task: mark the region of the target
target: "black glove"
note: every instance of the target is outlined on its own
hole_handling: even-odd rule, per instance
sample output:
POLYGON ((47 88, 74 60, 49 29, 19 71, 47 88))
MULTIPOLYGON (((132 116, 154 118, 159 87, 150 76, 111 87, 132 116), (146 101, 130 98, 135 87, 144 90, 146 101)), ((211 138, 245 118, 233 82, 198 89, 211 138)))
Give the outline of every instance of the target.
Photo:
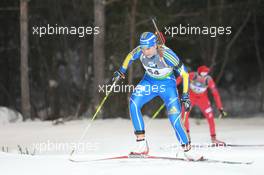
POLYGON ((121 77, 123 80, 125 77, 125 75, 121 72, 118 70, 119 71, 115 71, 112 79, 112 82, 119 81, 121 77))
POLYGON ((190 111, 191 107, 191 103, 189 98, 189 94, 187 93, 183 93, 182 96, 181 100, 184 107, 185 111, 188 111, 186 112, 190 111))
POLYGON ((224 111, 222 107, 221 109, 219 109, 220 114, 219 117, 219 118, 226 117, 227 116, 227 112, 224 111))

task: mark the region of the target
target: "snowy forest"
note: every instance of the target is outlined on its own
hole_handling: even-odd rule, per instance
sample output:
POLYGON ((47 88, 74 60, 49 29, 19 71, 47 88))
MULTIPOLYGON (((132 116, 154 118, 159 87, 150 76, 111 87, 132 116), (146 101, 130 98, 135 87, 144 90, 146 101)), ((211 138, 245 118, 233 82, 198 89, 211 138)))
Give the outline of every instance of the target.
MULTIPOLYGON (((189 71, 196 71, 198 66, 205 65, 211 68, 210 74, 214 78, 222 99, 224 108, 230 117, 247 116, 263 112, 264 108, 264 41, 263 33, 264 25, 264 0, 202 0, 198 1, 190 0, 153 0, 147 1, 137 0, 18 0, 1 0, 0 7, 0 105, 22 113, 23 119, 55 120, 61 118, 70 120, 82 117, 88 118, 92 116, 105 94, 99 92, 99 85, 110 84, 114 71, 118 70, 127 54, 139 44, 139 35, 146 31, 154 32, 155 30, 150 18, 155 17, 159 30, 164 34, 167 46, 176 52, 186 66, 189 71), (167 32, 168 27, 181 27, 179 26, 211 27, 230 28, 230 34, 219 34, 215 36, 208 34, 177 34, 173 35, 167 32), (69 34, 58 34, 55 29, 60 26, 67 27, 73 30, 69 34), (54 31, 50 34, 42 29, 53 26, 54 31), (80 27, 86 27, 86 34, 82 31, 80 27)), ((100 118, 111 118, 116 117, 129 118, 128 100, 130 93, 112 93, 105 103, 100 112, 100 118)), ((137 84, 145 73, 140 61, 136 61, 130 66, 125 79, 120 84, 137 84)), ((143 114, 151 116, 163 102, 158 98, 144 106, 143 114)), ((194 111, 192 117, 199 117, 200 114, 194 111)), ((159 117, 165 117, 165 109, 159 117)))

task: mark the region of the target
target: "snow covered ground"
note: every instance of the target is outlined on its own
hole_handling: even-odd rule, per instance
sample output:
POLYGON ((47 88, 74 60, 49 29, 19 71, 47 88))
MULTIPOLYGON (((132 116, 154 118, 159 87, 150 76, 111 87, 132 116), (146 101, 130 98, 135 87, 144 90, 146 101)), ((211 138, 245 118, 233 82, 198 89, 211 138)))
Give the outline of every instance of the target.
MULTIPOLYGON (((206 158, 237 161, 255 161, 250 165, 234 165, 215 163, 191 162, 160 160, 112 160, 96 162, 91 162, 75 163, 68 160, 72 146, 77 146, 76 143, 84 129, 90 120, 78 120, 59 125, 54 125, 50 122, 41 122, 41 121, 4 124, 0 125, 0 145, 2 149, 9 152, 0 152, 0 173, 6 175, 34 175, 39 174, 48 175, 56 175, 61 174, 68 175, 83 174, 87 175, 108 174, 169 174, 215 174, 228 174, 232 175, 239 174, 263 174, 264 147, 218 148, 202 148, 198 151, 203 153, 206 158), (31 153, 35 150, 35 155, 20 155, 17 145, 20 145, 21 151, 31 153)), ((123 119, 109 119, 105 120, 95 120, 83 141, 79 144, 79 148, 74 157, 76 159, 90 159, 110 157, 113 156, 126 155, 133 146, 134 140, 133 129, 130 121, 123 119)), ((233 144, 264 144, 264 116, 245 119, 234 119, 230 118, 226 119, 216 120, 218 138, 233 144)), ((174 156, 178 150, 175 146, 178 144, 168 119, 159 119, 151 120, 145 117, 146 132, 150 147, 150 154, 155 155, 159 155, 174 156)), ((205 120, 200 120, 192 119, 191 124, 192 143, 201 144, 210 142, 208 125, 205 120)))

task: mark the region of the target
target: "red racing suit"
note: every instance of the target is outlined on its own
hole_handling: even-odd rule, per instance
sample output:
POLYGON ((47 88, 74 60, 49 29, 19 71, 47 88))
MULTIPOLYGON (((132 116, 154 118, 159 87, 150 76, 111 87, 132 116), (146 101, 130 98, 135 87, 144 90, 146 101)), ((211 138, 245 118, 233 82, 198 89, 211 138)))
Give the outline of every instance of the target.
MULTIPOLYGON (((217 89, 214 81, 210 75, 202 76, 197 72, 192 72, 190 73, 189 74, 190 84, 190 88, 189 92, 191 104, 191 109, 192 109, 193 106, 198 106, 203 114, 206 118, 208 122, 210 130, 210 134, 211 136, 215 136, 216 135, 215 131, 215 127, 213 110, 211 106, 211 104, 208 98, 208 90, 209 88, 214 98, 216 105, 219 110, 223 108, 222 105, 221 99, 219 93, 217 89)), ((189 115, 191 110, 190 111, 186 113, 185 123, 185 127, 188 133, 189 133, 189 115)), ((177 79, 177 85, 181 83, 182 82, 180 75, 177 79)), ((184 114, 184 108, 182 108, 182 114, 184 114)), ((184 117, 184 115, 181 116, 184 117)))

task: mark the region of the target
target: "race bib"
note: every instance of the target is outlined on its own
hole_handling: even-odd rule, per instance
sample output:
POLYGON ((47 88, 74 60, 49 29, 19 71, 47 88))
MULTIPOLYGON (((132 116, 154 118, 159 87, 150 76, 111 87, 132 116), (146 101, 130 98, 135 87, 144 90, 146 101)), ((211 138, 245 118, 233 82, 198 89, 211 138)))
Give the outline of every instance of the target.
POLYGON ((198 94, 203 93, 207 90, 207 85, 206 87, 203 83, 197 82, 191 82, 190 85, 190 89, 194 92, 198 94))

